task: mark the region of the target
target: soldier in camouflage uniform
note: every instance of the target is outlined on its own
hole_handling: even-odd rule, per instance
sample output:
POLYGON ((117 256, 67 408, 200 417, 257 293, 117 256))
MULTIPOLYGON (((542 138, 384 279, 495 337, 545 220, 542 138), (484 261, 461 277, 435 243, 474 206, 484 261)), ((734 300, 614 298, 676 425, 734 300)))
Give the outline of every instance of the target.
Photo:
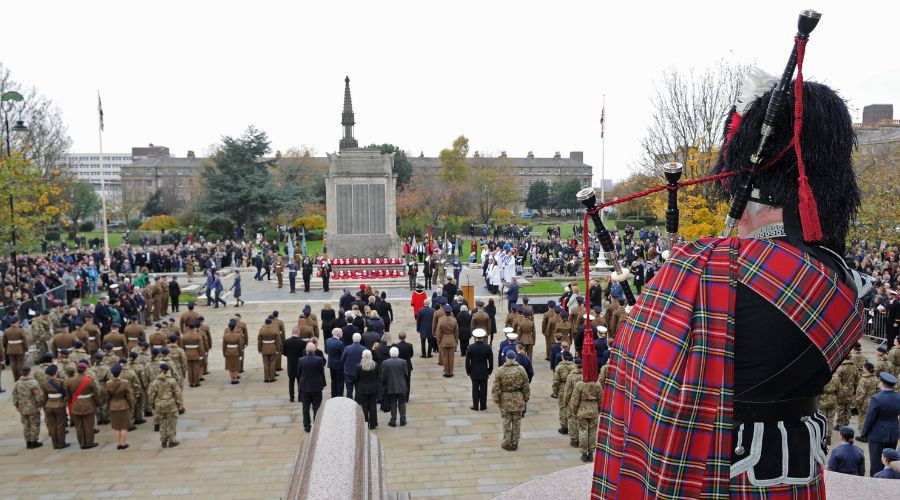
POLYGON ((574 392, 574 388, 578 381, 582 380, 582 362, 581 358, 575 358, 574 362, 574 366, 567 377, 561 403, 563 405, 566 419, 566 429, 571 429, 570 436, 570 445, 574 447, 578 447, 578 440, 576 431, 577 427, 575 417, 570 410, 570 404, 571 398, 574 392))
POLYGON ((838 380, 839 387, 837 397, 837 424, 834 429, 839 431, 840 427, 849 425, 850 417, 850 409, 854 401, 854 397, 856 390, 859 373, 854 364, 851 358, 847 357, 839 366, 834 375, 838 380))
POLYGON ((593 460, 593 451, 596 443, 597 423, 602 395, 602 388, 597 382, 593 381, 586 382, 582 380, 576 383, 569 405, 571 413, 575 416, 577 427, 577 434, 583 462, 589 462, 593 460))
POLYGON ((895 337, 894 342, 894 346, 890 350, 887 356, 887 358, 890 362, 892 364, 892 368, 891 372, 896 376, 900 376, 900 337, 895 337))
MULTIPOLYGON (((154 431, 159 432, 159 422, 158 415, 151 412, 152 408, 149 404, 149 385, 158 377, 161 372, 160 366, 163 358, 161 354, 161 349, 154 347, 151 351, 151 360, 147 365, 145 371, 145 378, 148 382, 148 394, 147 401, 148 409, 154 418, 154 431)), ((150 416, 145 413, 145 415, 150 416)))
POLYGON ((30 366, 23 366, 20 371, 21 376, 12 389, 13 404, 20 413, 27 448, 31 449, 43 446, 39 440, 41 417, 40 410, 43 406, 44 394, 39 384, 31 374, 30 366))
POLYGON ((516 353, 511 350, 506 353, 506 361, 496 372, 492 386, 492 400, 500 408, 503 425, 503 440, 501 446, 504 450, 513 451, 517 449, 520 436, 520 423, 526 409, 526 404, 530 397, 530 389, 528 377, 523 367, 516 362, 516 353))
POLYGON ((185 377, 186 377, 188 365, 186 355, 183 349, 178 344, 179 336, 173 333, 169 335, 169 344, 167 344, 171 361, 170 366, 173 372, 178 372, 178 375, 173 374, 183 389, 183 382, 185 377))
POLYGON ((132 373, 132 388, 135 401, 132 414, 135 426, 147 422, 144 418, 143 411, 144 406, 149 403, 145 401, 147 387, 149 383, 146 379, 146 373, 144 367, 137 361, 139 354, 133 351, 129 356, 130 363, 127 365, 128 371, 132 373))
POLYGON ((69 354, 70 359, 80 362, 86 359, 91 359, 85 348, 84 344, 80 340, 76 340, 73 348, 69 354))
POLYGON ((895 368, 888 358, 888 350, 886 346, 882 345, 876 348, 876 360, 874 364, 875 372, 877 374, 882 372, 886 372, 893 373, 895 368))
POLYGON ((104 357, 102 353, 98 352, 93 355, 94 363, 92 369, 93 372, 92 377, 97 384, 100 403, 97 407, 97 421, 98 425, 110 423, 107 401, 108 396, 106 390, 106 383, 113 378, 109 367, 104 362, 104 357))
POLYGON ((855 404, 858 411, 858 430, 861 435, 862 428, 865 421, 868 409, 869 403, 873 395, 878 392, 878 380, 874 375, 874 365, 868 362, 863 365, 863 372, 859 379, 855 393, 855 404))
POLYGON ((45 352, 37 360, 38 364, 33 371, 33 375, 40 385, 43 387, 43 383, 45 382, 48 377, 45 371, 47 367, 53 364, 53 358, 51 353, 45 352))
POLYGON ((860 374, 863 370, 863 365, 868 361, 866 357, 862 352, 862 348, 861 344, 857 341, 850 356, 850 358, 860 374))
POLYGON ((68 354, 69 350, 67 349, 63 349, 58 352, 58 358, 56 363, 59 367, 59 375, 64 381, 76 374, 76 363, 69 358, 68 354))
POLYGON ((150 403, 159 420, 159 429, 162 448, 178 446, 179 442, 175 439, 178 414, 183 406, 181 387, 174 378, 168 375, 170 368, 168 364, 162 362, 160 366, 161 374, 150 384, 149 395, 150 403))
POLYGON ((40 360, 44 353, 49 352, 49 343, 52 336, 52 323, 49 317, 48 311, 42 311, 40 316, 31 321, 31 333, 33 344, 35 350, 34 355, 34 360, 40 360))
POLYGON ((838 393, 840 388, 838 378, 833 375, 831 379, 825 386, 822 393, 819 397, 819 408, 823 413, 826 419, 826 424, 827 434, 826 441, 829 446, 831 443, 831 430, 837 408, 837 401, 838 393))
POLYGON ((551 397, 558 399, 558 410, 560 427, 557 432, 564 435, 568 433, 567 408, 563 403, 563 398, 561 394, 565 389, 565 383, 568 376, 575 366, 572 360, 572 354, 568 351, 562 351, 562 361, 556 365, 553 379, 551 397))
POLYGON ((103 359, 102 363, 109 368, 118 363, 119 357, 113 349, 114 346, 110 343, 105 343, 103 346, 103 359))

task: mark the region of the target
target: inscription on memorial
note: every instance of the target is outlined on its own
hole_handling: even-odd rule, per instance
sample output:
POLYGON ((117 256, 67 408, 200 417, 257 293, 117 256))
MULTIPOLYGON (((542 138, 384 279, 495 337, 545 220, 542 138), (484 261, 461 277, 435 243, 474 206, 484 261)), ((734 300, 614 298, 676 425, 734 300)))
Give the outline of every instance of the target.
POLYGON ((385 214, 385 184, 336 184, 337 222, 337 234, 384 234, 386 225, 385 214))

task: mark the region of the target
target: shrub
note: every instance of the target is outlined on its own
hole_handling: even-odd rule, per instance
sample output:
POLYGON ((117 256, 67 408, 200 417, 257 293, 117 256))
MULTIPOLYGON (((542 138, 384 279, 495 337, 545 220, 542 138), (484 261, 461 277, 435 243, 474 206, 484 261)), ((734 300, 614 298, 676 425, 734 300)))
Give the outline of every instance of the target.
POLYGON ((88 221, 80 224, 78 228, 79 232, 89 232, 94 230, 95 229, 95 225, 93 221, 88 221))
POLYGON ((270 242, 274 241, 278 241, 279 235, 278 231, 276 230, 270 229, 265 231, 264 236, 265 239, 270 242))
POLYGON ((45 239, 48 241, 59 241, 60 239, 60 233, 57 231, 47 231, 45 235, 45 239))
POLYGON ((174 229, 179 227, 179 223, 177 219, 168 215, 158 215, 153 217, 152 217, 140 225, 139 229, 144 230, 167 230, 174 229))
POLYGON ((325 229, 326 225, 325 219, 320 215, 314 215, 316 214, 297 218, 290 225, 294 228, 298 228, 305 227, 307 231, 314 229, 325 229))
POLYGON ((141 219, 129 219, 127 222, 127 228, 130 230, 136 230, 140 227, 141 223, 141 219))

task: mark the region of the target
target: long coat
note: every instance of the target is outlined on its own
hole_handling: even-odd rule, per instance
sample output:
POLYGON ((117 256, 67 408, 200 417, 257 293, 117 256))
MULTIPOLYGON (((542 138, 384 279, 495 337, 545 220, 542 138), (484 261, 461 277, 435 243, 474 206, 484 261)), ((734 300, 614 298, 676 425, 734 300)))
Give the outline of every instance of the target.
POLYGON ((408 369, 407 362, 400 358, 391 358, 382 362, 381 371, 381 381, 387 394, 406 394, 407 390, 407 385, 406 380, 408 373, 408 369))

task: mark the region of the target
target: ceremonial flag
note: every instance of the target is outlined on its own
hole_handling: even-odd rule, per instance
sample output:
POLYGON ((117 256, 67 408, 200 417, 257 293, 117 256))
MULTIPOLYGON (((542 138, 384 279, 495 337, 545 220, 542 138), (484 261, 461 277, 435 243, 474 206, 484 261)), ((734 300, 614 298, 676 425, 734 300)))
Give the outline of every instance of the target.
POLYGON ((412 242, 410 252, 413 255, 417 253, 417 250, 416 237, 414 233, 412 237, 412 242))
POLYGON ((327 241, 327 230, 324 230, 323 235, 323 254, 325 258, 328 258, 327 241))
POLYGON ((604 104, 601 113, 601 139, 603 139, 605 134, 605 102, 604 104))
POLYGON ((294 248, 292 242, 290 233, 288 233, 287 244, 287 254, 289 258, 289 259, 293 260, 294 256, 294 248))
POLYGON ((302 227, 302 241, 301 248, 302 254, 305 258, 306 257, 307 251, 307 245, 306 240, 305 227, 302 227))
POLYGON ((102 104, 99 92, 98 90, 98 102, 99 124, 99 128, 101 132, 104 131, 104 115, 102 107, 102 104))

